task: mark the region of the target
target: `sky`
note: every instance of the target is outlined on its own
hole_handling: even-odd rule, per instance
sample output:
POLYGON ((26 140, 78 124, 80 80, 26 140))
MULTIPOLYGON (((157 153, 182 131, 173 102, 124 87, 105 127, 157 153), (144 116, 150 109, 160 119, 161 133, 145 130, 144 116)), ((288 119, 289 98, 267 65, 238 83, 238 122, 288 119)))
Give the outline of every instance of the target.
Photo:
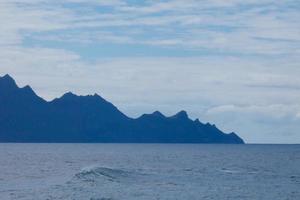
POLYGON ((8 74, 14 77, 20 86, 30 85, 39 95, 49 101, 69 91, 82 95, 97 93, 115 105, 129 117, 137 117, 144 113, 151 113, 157 110, 171 116, 181 110, 186 110, 191 118, 216 124, 224 132, 235 132, 249 143, 300 143, 300 0, 294 0, 147 0, 143 1, 127 0, 0 0, 0 76, 8 74))

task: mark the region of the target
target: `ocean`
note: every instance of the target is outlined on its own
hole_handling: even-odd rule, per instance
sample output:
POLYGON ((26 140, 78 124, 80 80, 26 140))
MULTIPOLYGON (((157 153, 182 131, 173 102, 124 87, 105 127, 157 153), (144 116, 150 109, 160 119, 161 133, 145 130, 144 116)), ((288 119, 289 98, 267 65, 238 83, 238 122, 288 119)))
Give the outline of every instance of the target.
POLYGON ((237 199, 262 200, 300 200, 300 145, 228 145, 192 144, 0 144, 0 199, 7 200, 49 200, 53 199, 76 200, 166 200, 173 200, 177 199, 184 200, 233 200, 237 199))

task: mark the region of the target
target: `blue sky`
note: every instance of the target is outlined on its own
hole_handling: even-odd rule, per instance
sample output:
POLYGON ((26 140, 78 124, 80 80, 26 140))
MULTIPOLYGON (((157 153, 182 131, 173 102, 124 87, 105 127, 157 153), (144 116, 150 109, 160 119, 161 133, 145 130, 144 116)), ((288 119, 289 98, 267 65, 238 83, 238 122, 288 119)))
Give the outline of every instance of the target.
POLYGON ((160 110, 167 115, 171 115, 182 109, 187 110, 192 118, 198 118, 202 121, 214 123, 223 130, 228 132, 235 131, 248 142, 261 143, 300 143, 300 137, 300 22, 300 2, 296 0, 275 1, 271 0, 172 0, 165 1, 77 0, 1 0, 0 5, 0 76, 8 73, 15 77, 20 85, 30 84, 39 95, 49 100, 62 94, 67 91, 73 91, 79 94, 97 93, 113 103, 130 116, 136 117, 145 112, 160 110))

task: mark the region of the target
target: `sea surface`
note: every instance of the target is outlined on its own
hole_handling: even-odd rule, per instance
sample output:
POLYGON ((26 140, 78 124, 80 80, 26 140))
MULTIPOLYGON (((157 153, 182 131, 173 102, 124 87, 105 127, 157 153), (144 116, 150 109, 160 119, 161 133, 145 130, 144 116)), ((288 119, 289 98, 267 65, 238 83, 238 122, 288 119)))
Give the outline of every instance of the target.
POLYGON ((67 200, 136 200, 162 200, 166 199, 171 200, 179 199, 196 200, 221 200, 225 199, 232 200, 300 200, 300 145, 227 145, 179 144, 0 144, 0 199, 7 200, 13 199, 30 200, 62 199, 67 200))

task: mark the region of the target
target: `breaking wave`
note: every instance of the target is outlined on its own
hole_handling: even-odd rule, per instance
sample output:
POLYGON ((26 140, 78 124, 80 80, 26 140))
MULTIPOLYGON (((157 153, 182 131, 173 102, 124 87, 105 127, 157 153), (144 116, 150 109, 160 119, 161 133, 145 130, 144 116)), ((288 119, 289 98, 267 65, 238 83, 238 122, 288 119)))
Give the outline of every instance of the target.
POLYGON ((75 174, 75 177, 80 180, 85 181, 95 181, 98 179, 105 178, 106 180, 113 181, 118 181, 122 178, 124 178, 129 177, 131 173, 127 171, 119 169, 116 169, 104 167, 93 166, 91 167, 87 167, 82 169, 79 173, 75 174))

